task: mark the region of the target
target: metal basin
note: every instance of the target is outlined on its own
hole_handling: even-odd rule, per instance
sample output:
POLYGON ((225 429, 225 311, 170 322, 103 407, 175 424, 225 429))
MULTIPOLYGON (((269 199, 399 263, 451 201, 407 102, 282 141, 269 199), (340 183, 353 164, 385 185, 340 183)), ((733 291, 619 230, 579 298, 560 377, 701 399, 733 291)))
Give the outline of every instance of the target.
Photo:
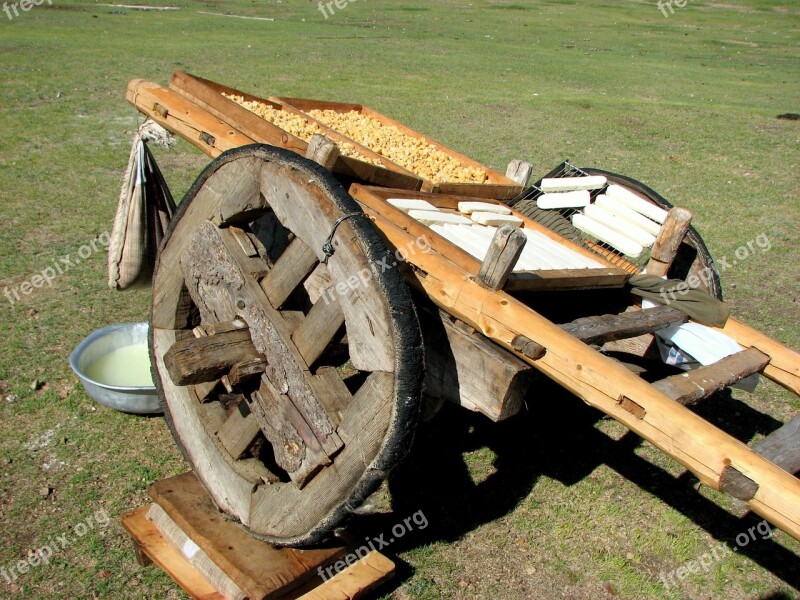
POLYGON ((147 345, 149 326, 147 322, 137 323, 116 324, 96 330, 87 337, 74 349, 69 358, 70 366, 81 381, 88 395, 102 405, 123 412, 137 414, 158 414, 163 413, 155 386, 117 386, 90 378, 86 373, 90 365, 113 350, 127 346, 142 344, 147 345))

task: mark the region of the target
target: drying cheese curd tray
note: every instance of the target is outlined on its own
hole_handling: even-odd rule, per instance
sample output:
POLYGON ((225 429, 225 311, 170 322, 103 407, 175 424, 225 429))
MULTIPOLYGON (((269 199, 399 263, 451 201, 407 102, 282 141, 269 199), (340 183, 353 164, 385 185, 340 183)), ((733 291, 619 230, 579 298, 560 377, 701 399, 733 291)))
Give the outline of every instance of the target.
MULTIPOLYGON (((521 220, 521 228, 528 239, 522 255, 504 287, 506 291, 531 291, 622 287, 629 274, 602 257, 556 234, 503 204, 478 198, 376 187, 353 184, 349 191, 368 215, 384 218, 398 225, 417 239, 424 239, 428 247, 473 275, 477 275, 481 267, 476 238, 481 236, 477 223, 473 224, 476 232, 469 232, 470 225, 428 226, 415 219, 406 212, 390 204, 388 200, 412 199, 423 200, 439 210, 457 213, 459 202, 476 201, 493 203, 521 220), (460 232, 458 227, 466 228, 460 232)), ((484 227, 483 239, 491 239, 494 228, 484 227)))
POLYGON ((421 191, 508 200, 517 196, 526 189, 508 177, 365 105, 357 104, 271 96, 269 100, 300 111, 321 124, 331 128, 355 142, 357 147, 371 149, 396 165, 392 168, 422 178, 421 191), (433 161, 433 171, 425 166, 437 154, 440 161, 433 161), (366 131, 362 128, 366 125, 372 125, 376 130, 366 131), (385 142, 382 148, 377 147, 381 140, 385 142), (444 168, 438 173, 438 167, 444 168))

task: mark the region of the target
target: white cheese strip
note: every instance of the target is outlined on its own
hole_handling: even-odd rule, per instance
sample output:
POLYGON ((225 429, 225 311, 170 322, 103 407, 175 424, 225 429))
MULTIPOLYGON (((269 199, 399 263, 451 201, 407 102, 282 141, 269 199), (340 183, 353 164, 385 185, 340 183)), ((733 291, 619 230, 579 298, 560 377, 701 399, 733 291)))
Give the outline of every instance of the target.
POLYGON ((569 268, 573 268, 577 265, 572 264, 570 260, 563 255, 558 247, 554 245, 553 241, 540 233, 532 230, 522 230, 529 239, 523 252, 527 252, 535 254, 537 260, 545 265, 547 270, 569 268))
POLYGON ((602 265, 565 246, 542 233, 534 230, 522 230, 528 237, 528 244, 554 265, 552 268, 558 269, 571 268, 602 268, 602 265))
POLYGON ((454 231, 449 228, 458 228, 463 226, 449 225, 437 225, 435 224, 430 226, 431 229, 459 248, 473 256, 475 258, 482 261, 485 255, 486 250, 467 240, 462 236, 458 235, 457 230, 454 231))
POLYGON ((471 214, 475 212, 485 212, 509 215, 511 214, 511 210, 507 207, 499 204, 484 202, 468 201, 458 202, 458 211, 465 214, 471 214))
POLYGON ((467 239, 470 240, 482 249, 483 258, 488 251, 490 245, 496 231, 496 227, 487 227, 472 223, 468 226, 466 225, 448 226, 451 228, 457 228, 457 235, 462 236, 467 239))
MULTIPOLYGON (((529 248, 527 242, 512 270, 516 272, 541 270, 543 269, 554 268, 540 261, 533 250, 529 248)), ((470 229, 470 235, 479 237, 483 242, 486 254, 498 229, 497 227, 474 224, 470 229)))
POLYGON ((523 255, 527 262, 533 263, 536 268, 532 270, 551 270, 563 268, 561 259, 553 254, 552 249, 548 249, 546 243, 543 244, 541 239, 538 237, 539 233, 535 231, 526 229, 520 230, 526 235, 527 239, 526 245, 523 249, 523 255))
POLYGON ((584 177, 546 178, 542 180, 540 188, 543 192, 563 192, 570 191, 599 189, 606 185, 607 181, 606 177, 602 176, 588 176, 584 177))
POLYGON ((438 211, 439 209, 425 200, 419 199, 390 198, 386 201, 391 205, 400 210, 407 213, 411 210, 438 211))
POLYGON ((624 235, 581 213, 578 213, 572 216, 572 223, 576 228, 593 237, 612 246, 627 256, 633 258, 637 258, 643 253, 643 247, 639 244, 624 235))
POLYGON ((626 220, 638 226, 654 236, 658 236, 661 226, 657 223, 633 210, 619 201, 604 195, 599 195, 595 200, 595 204, 602 207, 616 216, 626 220))
POLYGON ((507 224, 517 228, 521 227, 523 220, 513 215, 508 215, 485 212, 473 212, 471 215, 472 220, 480 224, 490 226, 498 226, 507 224))
POLYGON ((470 219, 460 215, 452 213, 448 213, 436 211, 430 211, 416 210, 412 209, 407 213, 414 219, 426 225, 439 224, 471 224, 470 219))
POLYGON ((605 193, 609 197, 618 200, 635 211, 661 224, 663 224, 666 219, 668 212, 661 208, 644 199, 622 186, 615 184, 610 184, 605 193))
POLYGON ((595 204, 585 207, 584 212, 586 215, 607 226, 625 235, 646 248, 651 246, 655 243, 656 237, 638 226, 616 215, 599 205, 595 204))
POLYGON ((537 207, 541 209, 578 208, 586 207, 590 202, 590 192, 587 190, 577 190, 579 191, 549 193, 545 193, 537 198, 537 207))

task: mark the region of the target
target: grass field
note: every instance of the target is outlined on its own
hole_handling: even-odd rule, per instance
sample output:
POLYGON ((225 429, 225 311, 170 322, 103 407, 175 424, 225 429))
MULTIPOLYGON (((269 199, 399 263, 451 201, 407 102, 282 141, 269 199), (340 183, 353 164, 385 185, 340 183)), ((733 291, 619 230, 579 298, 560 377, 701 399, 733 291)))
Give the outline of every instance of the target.
MULTIPOLYGON (((179 11, 145 12, 64 0, 52 0, 10 19, 0 11, 0 216, 0 292, 12 294, 0 299, 0 532, 0 597, 180 598, 167 576, 138 566, 118 515, 145 502, 148 484, 186 469, 161 418, 136 418, 95 406, 67 367, 68 354, 89 331, 111 323, 147 319, 149 292, 116 293, 106 288, 106 264, 102 246, 51 282, 15 299, 13 289, 111 229, 120 178, 139 117, 123 98, 128 79, 143 77, 165 83, 177 68, 261 95, 301 96, 365 103, 501 171, 515 157, 531 161, 539 177, 563 159, 632 176, 696 213, 695 223, 714 256, 728 258, 722 276, 725 295, 737 317, 800 349, 798 283, 800 279, 799 122, 775 119, 779 113, 800 112, 800 7, 787 1, 717 2, 693 0, 666 18, 653 1, 551 1, 359 0, 325 18, 312 1, 179 0, 179 11), (45 564, 6 578, 9 567, 65 533, 70 536, 45 564), (772 247, 735 261, 736 251, 763 233, 772 247), (197 11, 275 18, 270 22, 205 15, 197 11)), ((451 408, 421 429, 412 455, 376 500, 383 513, 359 519, 355 527, 375 535, 420 509, 430 523, 387 550, 402 566, 394 587, 382 592, 386 598, 795 598, 800 587, 800 544, 781 533, 737 547, 736 536, 756 524, 721 495, 700 486, 675 463, 553 386, 543 384, 530 392, 528 412, 500 425, 451 408), (683 566, 688 576, 661 580, 683 566)), ((702 413, 748 442, 800 412, 800 401, 766 383, 753 396, 739 391, 703 406, 702 413)), ((156 155, 176 198, 180 198, 208 160, 182 141, 174 150, 156 155)))

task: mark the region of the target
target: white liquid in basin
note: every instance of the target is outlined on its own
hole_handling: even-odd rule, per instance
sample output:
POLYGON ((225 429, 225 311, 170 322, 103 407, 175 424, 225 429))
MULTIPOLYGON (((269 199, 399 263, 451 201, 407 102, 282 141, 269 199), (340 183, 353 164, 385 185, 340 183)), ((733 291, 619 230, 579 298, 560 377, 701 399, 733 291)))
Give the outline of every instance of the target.
POLYGON ((103 356, 89 366, 86 370, 86 375, 97 382, 115 386, 138 387, 153 387, 153 382, 150 370, 150 361, 147 344, 136 344, 116 349, 103 356))

